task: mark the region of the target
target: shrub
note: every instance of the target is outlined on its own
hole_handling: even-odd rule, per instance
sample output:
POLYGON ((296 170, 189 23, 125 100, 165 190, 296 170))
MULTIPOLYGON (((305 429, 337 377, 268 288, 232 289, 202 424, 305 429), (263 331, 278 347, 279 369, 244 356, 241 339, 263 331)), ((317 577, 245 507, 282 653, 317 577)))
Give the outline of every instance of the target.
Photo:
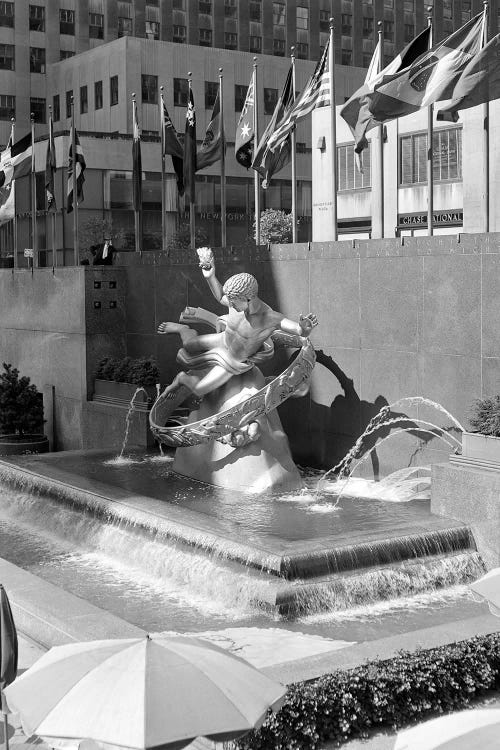
POLYGON ((129 383, 141 386, 155 385, 159 380, 159 369, 156 360, 152 357, 132 358, 128 356, 121 359, 106 357, 99 361, 95 374, 95 379, 109 380, 129 383))
POLYGON ((260 234, 262 243, 291 243, 293 235, 293 219, 292 215, 282 210, 271 209, 267 209, 261 212, 260 225, 260 234))
MULTIPOLYGON (((176 250, 183 249, 189 250, 191 243, 190 223, 181 222, 175 233, 169 238, 167 238, 166 251, 169 253, 176 250)), ((208 244, 208 234, 201 228, 195 228, 195 247, 204 246, 208 244)))
POLYGON ((23 435, 40 432, 43 424, 43 402, 42 397, 35 385, 30 384, 30 378, 25 376, 19 377, 19 371, 10 364, 3 363, 4 372, 0 374, 0 432, 6 434, 14 434, 23 435))
POLYGON ((474 430, 482 434, 500 437, 500 394, 492 397, 476 400, 473 413, 469 420, 471 425, 474 430))
POLYGON ((402 652, 390 660, 371 662, 349 671, 338 671, 307 683, 297 683, 289 686, 283 707, 277 714, 270 713, 261 729, 248 734, 236 744, 242 750, 315 750, 328 742, 341 743, 354 736, 366 737, 369 730, 386 726, 394 730, 413 721, 421 721, 434 715, 465 708, 475 698, 500 687, 500 632, 436 648, 408 653, 402 652))

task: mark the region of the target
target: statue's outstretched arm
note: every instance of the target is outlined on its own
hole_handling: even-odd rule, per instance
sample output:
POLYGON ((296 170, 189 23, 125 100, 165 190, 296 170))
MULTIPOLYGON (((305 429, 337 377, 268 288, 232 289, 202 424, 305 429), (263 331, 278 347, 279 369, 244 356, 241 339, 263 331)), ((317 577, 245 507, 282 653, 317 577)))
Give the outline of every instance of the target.
POLYGON ((199 265, 213 295, 217 300, 223 304, 226 304, 226 301, 222 286, 221 284, 215 275, 215 263, 213 253, 211 249, 207 247, 203 247, 196 250, 199 258, 199 265))
POLYGON ((287 333, 295 334, 304 337, 309 336, 313 328, 318 325, 317 317, 311 313, 306 316, 300 315, 298 323, 286 318, 282 318, 280 324, 280 328, 287 333))

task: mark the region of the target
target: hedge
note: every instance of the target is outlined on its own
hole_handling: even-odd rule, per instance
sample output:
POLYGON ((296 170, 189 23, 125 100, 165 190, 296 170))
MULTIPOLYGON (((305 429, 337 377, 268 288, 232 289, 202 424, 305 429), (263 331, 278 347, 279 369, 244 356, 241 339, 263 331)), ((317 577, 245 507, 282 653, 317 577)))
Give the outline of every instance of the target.
POLYGON ((355 736, 366 737, 370 729, 382 727, 396 729, 417 720, 424 720, 430 716, 464 708, 475 698, 490 690, 500 688, 500 632, 440 647, 412 652, 401 652, 391 660, 371 662, 348 671, 338 671, 309 682, 291 684, 288 688, 284 705, 277 714, 270 713, 260 730, 248 734, 236 744, 242 750, 314 750, 329 742, 342 743, 355 736))

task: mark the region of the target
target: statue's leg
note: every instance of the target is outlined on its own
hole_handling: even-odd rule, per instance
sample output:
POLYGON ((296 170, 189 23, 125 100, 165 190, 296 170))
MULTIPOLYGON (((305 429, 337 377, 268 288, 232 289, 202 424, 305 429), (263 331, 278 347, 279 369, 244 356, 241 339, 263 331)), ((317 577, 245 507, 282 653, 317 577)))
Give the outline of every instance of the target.
POLYGON ((177 333, 181 338, 182 343, 184 347, 192 340, 198 337, 198 333, 187 325, 173 322, 162 322, 158 328, 158 333, 163 334, 170 334, 177 333))
POLYGON ((215 390, 225 384, 233 375, 220 365, 215 365, 207 374, 200 378, 194 375, 190 375, 183 372, 176 377, 176 381, 180 384, 187 386, 196 396, 201 397, 215 390))
POLYGON ((205 352, 218 347, 222 345, 224 338, 223 333, 216 333, 212 334, 198 334, 194 337, 192 337, 185 341, 183 340, 183 344, 186 352, 193 355, 205 352))

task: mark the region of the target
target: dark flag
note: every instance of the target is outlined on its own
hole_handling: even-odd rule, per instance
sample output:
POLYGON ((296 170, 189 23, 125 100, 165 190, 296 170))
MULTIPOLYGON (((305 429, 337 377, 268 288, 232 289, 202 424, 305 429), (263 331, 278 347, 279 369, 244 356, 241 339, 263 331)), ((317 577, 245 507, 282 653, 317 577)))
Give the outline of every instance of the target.
POLYGON ((437 120, 451 121, 456 122, 459 116, 459 111, 500 98, 500 35, 495 35, 469 63, 463 72, 453 91, 449 104, 437 112, 437 120))
POLYGON ((255 95, 255 74, 253 73, 237 126, 235 141, 235 157, 238 162, 247 169, 252 165, 254 142, 255 137, 253 121, 254 117, 255 95))
POLYGON ((31 132, 2 153, 0 165, 0 187, 9 184, 11 181, 31 173, 32 165, 32 137, 31 132))
MULTIPOLYGON (((17 675, 18 659, 18 640, 16 628, 8 597, 2 585, 0 583, 0 696, 5 688, 15 680, 17 675)), ((5 710, 5 706, 1 705, 2 710, 5 710)), ((0 700, 2 704, 4 700, 0 700)))
POLYGON ((196 135, 196 118, 193 93, 190 87, 189 92, 188 108, 187 106, 184 144, 184 182, 185 190, 191 204, 195 204, 195 175, 197 168, 196 135))
POLYGON ((46 156, 45 181, 47 204, 47 210, 56 209, 55 190, 56 156, 53 129, 53 125, 52 116, 49 119, 49 135, 46 156))
MULTIPOLYGON (((75 131, 76 169, 77 203, 83 202, 84 198, 83 191, 83 184, 85 180, 84 173, 86 164, 82 148, 80 144, 78 134, 75 129, 75 131)), ((67 200, 67 213, 73 212, 73 169, 72 146, 72 131, 71 129, 68 165, 67 200)))
POLYGON ((133 106, 133 145, 132 150, 133 172, 132 180, 133 184, 133 205, 134 211, 140 211, 142 207, 142 166, 141 151, 140 132, 137 113, 137 105, 134 99, 133 106))
POLYGON ((183 167, 183 148, 178 139, 177 134, 164 102, 163 92, 161 98, 162 124, 162 131, 164 155, 170 155, 172 159, 172 165, 176 174, 177 187, 180 195, 184 194, 183 167))
POLYGON ((273 175, 284 167, 291 160, 291 133, 273 153, 268 147, 268 141, 271 135, 279 126, 286 114, 293 104, 293 67, 290 67, 282 93, 277 103, 271 119, 259 143, 251 166, 255 170, 264 178, 262 185, 264 189, 268 187, 273 175))
POLYGON ((219 88, 213 108, 211 119, 206 131, 205 137, 197 156, 197 169, 200 170, 220 160, 221 158, 223 138, 222 126, 220 114, 220 86, 219 88))

